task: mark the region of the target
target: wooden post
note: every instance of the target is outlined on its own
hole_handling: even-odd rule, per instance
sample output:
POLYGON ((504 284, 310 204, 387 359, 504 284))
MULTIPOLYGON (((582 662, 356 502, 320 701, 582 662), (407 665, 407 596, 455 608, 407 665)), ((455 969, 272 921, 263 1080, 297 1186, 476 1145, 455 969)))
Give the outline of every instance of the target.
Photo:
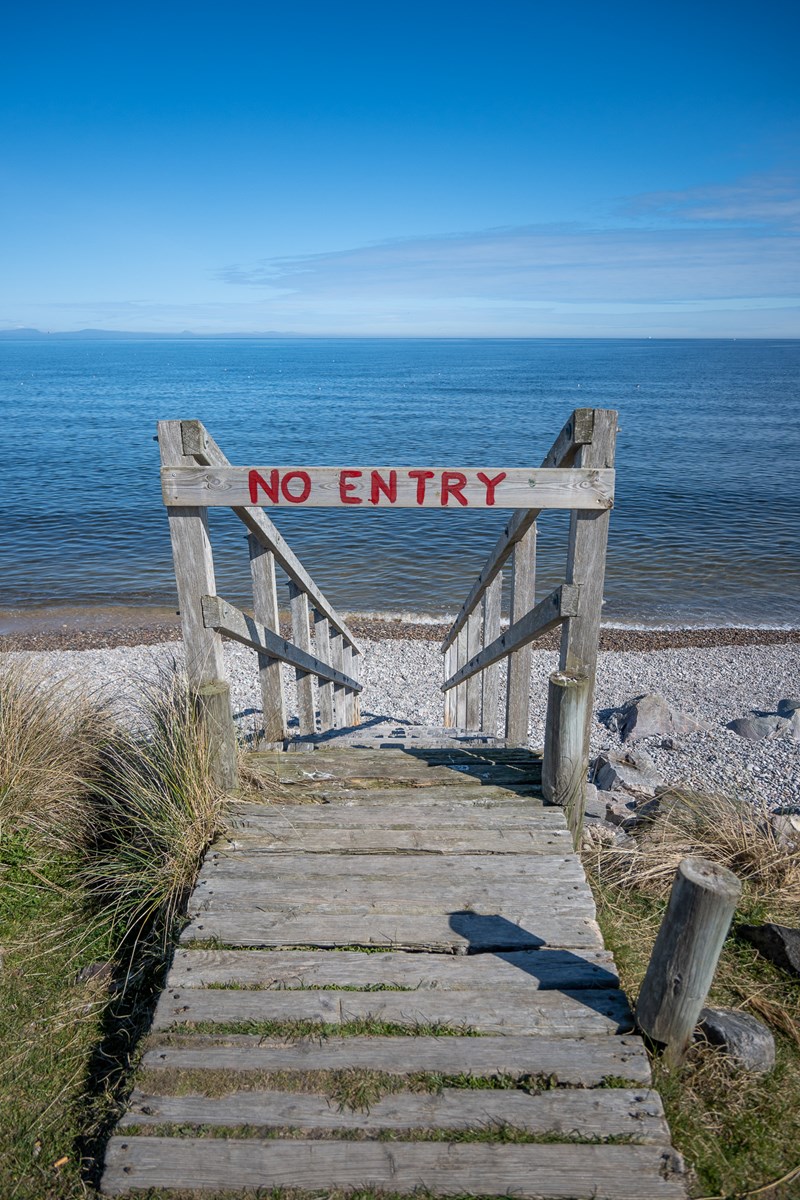
MULTIPOLYGON (((496 737, 497 731, 499 693, 499 664, 485 668, 481 675, 482 685, 482 708, 481 731, 496 737)), ((483 595, 483 626, 482 649, 500 636, 502 587, 503 575, 500 571, 483 595)))
POLYGON ((685 858, 678 866, 668 905, 659 930, 636 1007, 636 1020, 643 1033, 666 1047, 665 1058, 672 1064, 679 1063, 688 1047, 712 982, 723 944, 742 890, 742 884, 731 871, 710 861, 698 858, 685 858))
MULTIPOLYGON (((276 634, 280 632, 274 555, 251 534, 248 537, 255 619, 276 634)), ((287 736, 285 705, 281 663, 259 652, 258 662, 262 702, 265 741, 269 743, 281 743, 287 736)))
MULTIPOLYGON (((481 728, 481 679, 479 673, 470 677, 466 682, 466 728, 471 731, 475 731, 481 728)), ((466 662, 471 659, 481 651, 481 636, 482 610, 480 606, 476 606, 468 619, 466 627, 466 662)))
MULTIPOLYGON (((456 722, 456 689, 450 688, 444 695, 444 728, 452 728, 456 722)), ((455 648, 452 643, 446 649, 443 656, 443 667, 444 683, 448 680, 455 670, 455 648)))
MULTIPOLYGON (((455 688, 456 698, 456 728, 461 729, 466 729, 467 709, 467 693, 466 684, 460 684, 455 688)), ((465 665, 468 660, 467 651, 467 630, 466 626, 458 633, 455 645, 456 649, 456 670, 465 665)))
POLYGON ((585 788, 588 769, 588 755, 585 741, 586 713, 589 697, 589 681, 587 675, 567 672, 555 672, 549 676, 549 682, 542 779, 542 792, 548 802, 565 808, 567 821, 576 849, 580 846, 585 806, 585 788))
MULTIPOLYGON (((320 728, 323 733, 333 728, 334 720, 333 684, 319 679, 318 684, 319 710, 320 716, 320 728)), ((317 657, 330 665, 333 665, 331 657, 330 628, 328 619, 320 613, 315 611, 314 615, 315 629, 315 640, 317 657)))
MULTIPOLYGON (((508 657, 506 723, 506 739, 513 744, 527 745, 529 734, 530 683, 532 659, 532 648, 529 644, 508 657)), ((514 548, 513 558, 511 609, 510 615, 512 625, 534 607, 535 594, 536 526, 534 523, 514 548)))
MULTIPOLYGON (((203 595, 216 595, 216 588, 206 509, 202 507, 167 508, 189 686, 196 699, 209 742, 215 783, 225 790, 236 789, 238 778, 236 738, 224 661, 221 635, 204 626, 201 603, 203 595), (202 698, 206 688, 212 689, 202 698)), ((180 421, 160 421, 157 426, 162 467, 195 466, 194 458, 184 455, 180 421)))
MULTIPOLYGON (((290 580, 289 588, 292 628, 292 640, 297 646, 308 653, 312 653, 312 648, 307 595, 290 580)), ((299 730, 301 736, 316 733, 314 688, 314 679, 310 673, 296 669, 299 730)))
MULTIPOLYGON (((345 672, 344 659, 344 645, 343 636, 337 629, 329 629, 331 648, 331 665, 341 672, 345 672)), ((334 713, 334 727, 338 729, 344 728, 346 724, 346 691, 343 686, 335 684, 333 693, 334 713)))
MULTIPOLYGON (((361 656, 351 645, 351 676, 356 682, 360 682, 360 666, 361 656)), ((357 726, 361 724, 361 693, 355 692, 353 695, 353 724, 357 726)))
MULTIPOLYGON (((596 670, 610 510, 592 512, 575 510, 571 514, 566 577, 566 582, 580 586, 578 614, 565 620, 562 630, 559 670, 583 673, 589 678, 589 700, 587 705, 585 737, 587 757, 589 750, 589 737, 596 670)), ((573 466, 602 469, 614 467, 617 420, 616 410, 594 410, 591 442, 577 446, 573 466)))
MULTIPOLYGON (((350 689, 344 689, 345 724, 349 727, 355 725, 355 717, 354 694, 350 689)), ((343 669, 345 674, 352 677, 353 663, 354 653, 351 645, 347 640, 343 640, 343 669)))

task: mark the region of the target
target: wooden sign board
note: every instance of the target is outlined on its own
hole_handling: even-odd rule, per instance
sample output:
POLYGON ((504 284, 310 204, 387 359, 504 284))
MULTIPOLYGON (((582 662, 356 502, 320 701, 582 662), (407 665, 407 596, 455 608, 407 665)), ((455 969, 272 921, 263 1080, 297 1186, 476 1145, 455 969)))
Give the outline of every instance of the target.
POLYGON ((167 506, 359 507, 366 510, 381 508, 443 508, 453 510, 481 508, 606 510, 613 506, 614 471, 609 469, 444 468, 372 467, 179 467, 162 469, 163 498, 167 506))

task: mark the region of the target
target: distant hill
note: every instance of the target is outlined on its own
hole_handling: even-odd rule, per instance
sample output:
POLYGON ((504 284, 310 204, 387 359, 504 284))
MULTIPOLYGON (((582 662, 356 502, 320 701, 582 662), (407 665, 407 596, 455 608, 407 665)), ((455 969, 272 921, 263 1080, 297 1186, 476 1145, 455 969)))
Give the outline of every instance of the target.
POLYGON ((305 335, 279 331, 261 331, 230 333, 197 333, 190 331, 184 331, 172 333, 154 332, 118 331, 95 329, 85 329, 77 331, 43 331, 33 328, 17 328, 15 329, 0 329, 0 340, 134 340, 154 340, 241 339, 285 338, 301 337, 305 335))

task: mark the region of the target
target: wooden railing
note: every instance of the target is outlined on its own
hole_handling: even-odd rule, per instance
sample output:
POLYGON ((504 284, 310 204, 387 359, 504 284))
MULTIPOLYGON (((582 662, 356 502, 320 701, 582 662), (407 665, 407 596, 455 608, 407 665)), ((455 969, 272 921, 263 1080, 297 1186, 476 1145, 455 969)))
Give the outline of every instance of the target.
MULTIPOLYGON (((230 505, 247 529, 253 597, 252 618, 216 594, 213 557, 208 527, 207 504, 173 505, 165 490, 189 683, 207 725, 217 781, 226 789, 236 786, 236 742, 222 648, 223 637, 235 640, 257 651, 264 719, 264 734, 267 744, 282 744, 288 735, 281 663, 286 663, 296 670, 300 735, 311 734, 317 730, 315 678, 318 682, 319 730, 324 731, 360 723, 358 668, 360 648, 348 625, 329 602, 261 507, 230 505), (289 580, 292 641, 280 635, 276 567, 281 568, 289 580), (314 642, 310 631, 313 612, 314 642)), ((231 464, 200 421, 161 421, 157 428, 163 476, 176 468, 210 467, 224 470, 231 464)))
MULTIPOLYGON (((550 677, 544 745, 543 788, 547 800, 564 806, 576 841, 582 828, 589 754, 589 737, 596 666, 610 508, 613 502, 613 487, 606 506, 596 509, 578 508, 567 487, 560 507, 571 510, 565 582, 536 604, 535 598, 536 520, 543 508, 518 509, 505 526, 441 647, 444 658, 445 726, 496 733, 499 710, 499 662, 508 659, 504 736, 512 743, 528 743, 532 644, 537 638, 561 626, 560 669, 550 677), (502 571, 509 558, 512 563, 510 626, 501 634, 502 571)), ((618 414, 611 410, 575 409, 543 461, 542 468, 594 468, 602 473, 613 468, 618 414)))

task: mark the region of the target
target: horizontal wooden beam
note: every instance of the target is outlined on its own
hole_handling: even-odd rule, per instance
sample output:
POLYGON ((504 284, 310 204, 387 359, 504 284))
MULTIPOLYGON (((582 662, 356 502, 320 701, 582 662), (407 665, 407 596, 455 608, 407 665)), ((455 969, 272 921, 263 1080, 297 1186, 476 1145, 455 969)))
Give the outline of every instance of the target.
POLYGON ((316 676, 324 681, 336 683, 358 693, 363 689, 355 680, 282 638, 218 596, 203 596, 202 601, 202 612, 205 626, 216 630, 225 637, 235 640, 274 659, 316 676))
MULTIPOLYGON (((277 563, 297 586, 308 595, 311 604, 316 612, 328 619, 333 627, 340 632, 357 654, 361 654, 361 648, 346 623, 320 590, 274 524, 260 508, 249 507, 234 507, 233 511, 262 546, 273 553, 277 563)), ((181 421, 181 433, 184 453, 193 456, 202 466, 221 467, 231 466, 228 459, 200 421, 181 421)))
POLYGON ((499 637, 463 666, 442 685, 442 690, 446 691, 518 650, 553 629, 566 617, 576 615, 579 591, 578 586, 562 584, 519 620, 513 624, 499 637))
MULTIPOLYGON (((540 506, 536 508, 526 508, 516 511, 506 524, 469 593, 442 645, 443 652, 452 644, 474 608, 509 558, 517 542, 521 540, 542 512, 540 506)), ((570 465, 579 446, 591 443, 594 423, 594 409, 575 409, 558 435, 542 462, 542 468, 564 468, 570 465)))
POLYGON ((202 506, 310 508, 315 507, 357 508, 365 511, 406 508, 433 508, 451 511, 479 508, 528 508, 602 511, 613 507, 614 473, 611 469, 499 468, 329 467, 217 466, 211 467, 166 467, 162 469, 163 502, 169 507, 202 506))

